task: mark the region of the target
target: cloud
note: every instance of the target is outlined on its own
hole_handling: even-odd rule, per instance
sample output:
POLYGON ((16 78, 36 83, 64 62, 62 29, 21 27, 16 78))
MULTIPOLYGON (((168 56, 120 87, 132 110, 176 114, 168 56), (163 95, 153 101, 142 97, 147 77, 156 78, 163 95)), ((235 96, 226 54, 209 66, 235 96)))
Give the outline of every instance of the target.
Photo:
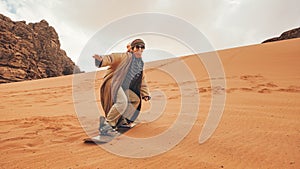
POLYGON ((225 48, 248 45, 251 44, 259 43, 268 38, 272 37, 277 36, 284 31, 297 27, 299 27, 300 21, 299 14, 300 16, 300 10, 296 9, 300 6, 300 1, 294 0, 287 1, 275 0, 267 0, 261 1, 245 0, 241 1, 231 0, 227 0, 220 4, 219 3, 218 16, 215 21, 211 27, 214 33, 210 33, 212 36, 213 42, 217 47, 218 49, 225 48))

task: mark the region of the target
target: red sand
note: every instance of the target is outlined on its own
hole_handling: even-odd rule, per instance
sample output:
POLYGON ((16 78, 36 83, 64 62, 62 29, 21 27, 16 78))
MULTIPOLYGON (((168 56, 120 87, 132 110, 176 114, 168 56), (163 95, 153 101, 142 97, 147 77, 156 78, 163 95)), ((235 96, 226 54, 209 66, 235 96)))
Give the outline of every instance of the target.
MULTIPOLYGON (((199 135, 208 114, 213 90, 210 85, 210 80, 205 69, 197 56, 188 56, 177 59, 148 63, 148 66, 160 65, 164 67, 171 66, 180 60, 187 64, 197 80, 187 83, 197 83, 198 89, 189 89, 196 91, 200 98, 199 110, 197 120, 188 135, 172 149, 162 154, 146 158, 127 158, 112 154, 97 146, 83 144, 82 140, 87 136, 80 124, 75 111, 72 93, 72 82, 73 76, 69 76, 0 85, 0 93, 1 101, 0 105, 1 159, 0 168, 139 168, 273 168, 300 168, 300 47, 300 39, 294 39, 285 41, 242 47, 219 51, 218 52, 225 70, 226 82, 226 99, 225 110, 218 127, 210 139, 203 144, 198 143, 199 135)), ((152 122, 139 125, 128 133, 129 136, 140 138, 150 137, 162 133, 170 127, 176 119, 180 106, 180 100, 183 96, 193 101, 193 95, 183 95, 190 90, 185 88, 182 96, 178 87, 180 85, 172 77, 172 73, 185 76, 179 69, 171 69, 171 75, 157 68, 146 70, 148 83, 151 91, 159 89, 165 96, 166 106, 159 118, 152 122)), ((102 80, 103 72, 99 72, 95 87, 92 80, 86 82, 90 87, 95 89, 98 98, 94 101, 100 108, 98 90, 102 80)), ((150 109, 150 103, 144 103, 143 112, 150 109)), ((152 98, 155 101, 164 98, 152 98)), ((88 74, 76 75, 79 76, 88 76, 88 74)), ((95 119, 94 125, 97 126, 97 119, 95 119)))

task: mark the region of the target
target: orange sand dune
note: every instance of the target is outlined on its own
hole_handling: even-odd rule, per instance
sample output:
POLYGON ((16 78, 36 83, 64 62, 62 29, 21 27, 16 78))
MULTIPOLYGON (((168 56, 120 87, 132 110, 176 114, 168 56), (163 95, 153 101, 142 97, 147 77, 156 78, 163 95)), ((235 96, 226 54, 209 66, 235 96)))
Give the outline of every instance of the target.
MULTIPOLYGON (((81 142, 87 135, 81 125, 90 124, 91 129, 97 130, 98 121, 96 113, 94 117, 82 117, 76 113, 74 104, 78 106, 97 105, 101 113, 98 90, 102 81, 103 71, 98 71, 95 81, 94 73, 88 73, 74 76, 75 78, 87 78, 77 86, 73 82, 73 76, 69 76, 0 85, 0 111, 1 168, 146 168, 279 168, 300 168, 300 43, 300 39, 291 40, 236 48, 218 51, 224 69, 226 84, 226 88, 213 88, 210 83, 213 79, 209 76, 202 62, 196 55, 148 63, 146 73, 150 89, 154 94, 152 103, 144 103, 142 116, 150 115, 153 119, 147 123, 141 123, 125 135, 136 138, 149 138, 162 134, 172 126, 176 120, 183 125, 178 117, 182 107, 181 103, 184 98, 190 106, 184 108, 183 112, 196 114, 196 120, 186 137, 170 150, 155 156, 143 158, 131 158, 119 156, 111 153, 96 145, 86 145, 81 142), (199 144, 199 136, 207 117, 214 92, 226 92, 225 109, 219 125, 211 137, 204 144, 199 144), (195 81, 186 78, 187 74, 177 64, 186 64, 195 81), (96 98, 90 98, 83 93, 88 90, 92 90, 96 98), (80 98, 74 101, 72 93, 75 86, 80 98), (160 114, 155 114, 154 107, 163 103, 160 114), (199 105, 198 112, 193 112, 195 105, 199 105)), ((153 152, 165 142, 161 142, 153 143, 153 152)), ((149 147, 144 146, 136 147, 136 152, 141 152, 149 147)), ((211 53, 200 54, 201 58, 212 54, 211 53)), ((107 146, 114 147, 114 142, 107 146)), ((89 107, 83 107, 89 112, 89 107)))

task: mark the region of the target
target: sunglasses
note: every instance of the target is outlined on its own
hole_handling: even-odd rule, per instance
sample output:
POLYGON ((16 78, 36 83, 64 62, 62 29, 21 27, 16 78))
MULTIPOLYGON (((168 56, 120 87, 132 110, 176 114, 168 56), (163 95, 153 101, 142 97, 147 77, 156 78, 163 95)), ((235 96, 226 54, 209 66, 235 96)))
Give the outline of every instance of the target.
POLYGON ((135 48, 140 49, 145 49, 145 46, 143 45, 136 45, 135 48))

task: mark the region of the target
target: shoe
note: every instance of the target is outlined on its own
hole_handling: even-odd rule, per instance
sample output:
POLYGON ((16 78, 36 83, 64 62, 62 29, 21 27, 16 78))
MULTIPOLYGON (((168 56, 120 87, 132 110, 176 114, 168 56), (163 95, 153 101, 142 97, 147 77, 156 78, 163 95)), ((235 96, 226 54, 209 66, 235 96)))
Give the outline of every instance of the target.
POLYGON ((99 132, 101 129, 102 128, 104 127, 106 122, 105 117, 101 116, 100 115, 99 124, 99 132))
POLYGON ((128 128, 126 129, 131 128, 133 127, 132 122, 133 121, 129 121, 127 118, 123 118, 123 116, 119 121, 117 127, 116 126, 117 129, 122 128, 128 128))
POLYGON ((122 124, 117 127, 119 128, 132 128, 134 126, 133 123, 128 123, 126 124, 122 124))
POLYGON ((100 117, 99 133, 100 136, 109 136, 113 137, 118 135, 121 134, 117 131, 111 126, 107 123, 106 122, 105 117, 101 116, 100 117))

